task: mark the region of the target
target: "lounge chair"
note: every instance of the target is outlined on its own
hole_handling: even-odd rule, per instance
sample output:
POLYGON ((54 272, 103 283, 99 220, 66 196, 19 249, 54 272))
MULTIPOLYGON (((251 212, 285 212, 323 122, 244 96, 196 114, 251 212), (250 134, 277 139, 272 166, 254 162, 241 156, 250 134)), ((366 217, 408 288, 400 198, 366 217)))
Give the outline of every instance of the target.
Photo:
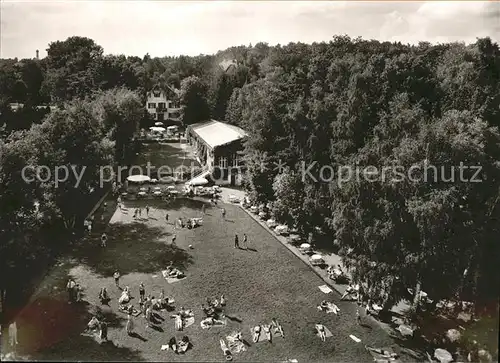
POLYGON ((374 348, 366 346, 365 347, 369 353, 370 353, 376 363, 393 363, 400 362, 399 357, 394 351, 393 349, 389 347, 379 348, 374 348))

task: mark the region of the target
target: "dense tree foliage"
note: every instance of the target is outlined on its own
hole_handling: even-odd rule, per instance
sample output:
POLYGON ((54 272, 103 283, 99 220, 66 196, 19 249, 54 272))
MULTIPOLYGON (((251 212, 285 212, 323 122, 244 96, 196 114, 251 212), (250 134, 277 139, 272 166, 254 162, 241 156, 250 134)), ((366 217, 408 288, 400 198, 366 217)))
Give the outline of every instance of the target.
POLYGON ((414 46, 336 37, 332 42, 308 45, 298 44, 271 48, 259 66, 260 78, 234 90, 226 110, 226 119, 250 131, 250 137, 246 144, 249 185, 252 197, 258 202, 272 201, 276 219, 298 228, 305 237, 310 232, 336 239, 356 279, 370 287, 369 295, 389 306, 407 296, 406 288, 423 289, 436 299, 460 297, 484 302, 496 296, 493 287, 500 283, 492 261, 500 259, 500 248, 495 241, 500 213, 498 205, 500 186, 498 113, 500 109, 500 54, 498 46, 489 39, 480 39, 473 45, 449 44, 435 46, 425 43, 414 46), (481 167, 477 183, 471 181, 475 173, 475 166, 481 167), (276 167, 280 161, 286 165, 286 171, 279 173, 276 167), (467 167, 460 180, 460 165, 467 167), (403 178, 395 174, 398 169, 406 174, 403 178), (365 176, 366 171, 379 174, 365 176), (408 172, 417 168, 415 172, 408 177, 408 172))
MULTIPOLYGON (((90 165, 94 168, 111 161, 122 162, 132 156, 131 140, 143 115, 146 92, 156 84, 180 87, 186 125, 213 117, 243 127, 251 134, 246 143, 247 187, 255 202, 272 202, 275 218, 297 228, 304 237, 310 234, 338 247, 359 281, 370 286, 369 295, 389 306, 406 296, 406 288, 423 289, 436 299, 459 297, 487 301, 500 283, 496 265, 500 255, 497 239, 500 213, 499 137, 500 115, 500 49, 488 37, 473 44, 407 45, 336 36, 329 43, 239 46, 210 55, 153 58, 103 54, 103 49, 89 38, 73 37, 49 44, 48 56, 41 60, 0 60, 0 122, 4 135, 13 134, 0 145, 0 200, 2 241, 0 256, 36 254, 38 230, 60 223, 69 225, 79 217, 72 214, 69 200, 81 200, 95 183, 95 169, 90 170, 78 190, 55 190, 50 183, 20 184, 20 171, 24 165, 90 165), (49 111, 34 106, 61 104, 60 110, 49 111), (16 113, 8 107, 13 101, 26 104, 16 113), (482 167, 478 176, 472 166, 482 167), (361 173, 371 166, 370 175, 361 173), (482 182, 469 182, 474 177, 482 182)), ((3 276, 13 266, 2 260, 3 276)))

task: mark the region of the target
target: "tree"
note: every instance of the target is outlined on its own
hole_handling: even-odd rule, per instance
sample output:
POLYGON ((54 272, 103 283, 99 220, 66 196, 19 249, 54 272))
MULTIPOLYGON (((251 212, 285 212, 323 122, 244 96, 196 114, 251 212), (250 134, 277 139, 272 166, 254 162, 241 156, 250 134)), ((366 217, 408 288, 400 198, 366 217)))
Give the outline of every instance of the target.
POLYGON ((201 80, 201 79, 195 76, 191 76, 182 80, 181 84, 180 101, 183 106, 183 123, 187 125, 207 120, 210 116, 208 103, 206 97, 207 87, 201 80))

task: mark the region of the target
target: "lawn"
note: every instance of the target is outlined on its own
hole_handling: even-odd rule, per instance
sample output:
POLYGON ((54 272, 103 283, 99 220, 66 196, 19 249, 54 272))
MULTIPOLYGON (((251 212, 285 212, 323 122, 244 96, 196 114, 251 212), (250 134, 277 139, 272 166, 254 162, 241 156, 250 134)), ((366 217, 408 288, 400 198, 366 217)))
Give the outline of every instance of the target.
POLYGON ((109 234, 108 246, 102 249, 98 242, 100 231, 74 248, 74 253, 58 265, 48 274, 39 290, 17 318, 20 344, 18 351, 36 360, 165 361, 222 361, 223 356, 219 346, 219 338, 235 330, 241 330, 246 341, 251 341, 250 328, 259 323, 267 323, 275 316, 284 327, 286 339, 277 338, 271 343, 252 343, 248 350, 235 356, 234 361, 276 361, 294 358, 302 362, 349 361, 356 362, 372 360, 364 348, 365 344, 375 346, 393 344, 392 340, 381 328, 367 320, 366 326, 357 325, 355 318, 356 305, 348 302, 339 302, 339 295, 325 295, 316 287, 324 282, 237 206, 226 205, 227 221, 222 220, 218 208, 207 208, 203 226, 192 230, 185 229, 174 231, 173 225, 165 223, 165 214, 169 213, 170 221, 180 216, 189 217, 200 216, 202 201, 178 199, 167 206, 164 202, 148 202, 151 208, 150 218, 134 221, 132 217, 133 209, 145 202, 137 201, 127 204, 128 212, 116 212, 108 226, 103 226, 109 234), (116 268, 122 273, 121 285, 130 287, 136 299, 131 301, 137 305, 139 283, 144 282, 147 292, 157 296, 161 288, 176 300, 176 307, 194 309, 196 322, 181 333, 175 332, 173 322, 168 313, 161 314, 165 320, 154 329, 146 329, 144 318, 135 318, 137 337, 128 337, 125 331, 126 316, 117 310, 119 292, 111 276, 116 268), (101 287, 107 287, 113 300, 102 308, 110 327, 109 331, 110 343, 100 344, 99 339, 82 333, 98 300, 98 292, 101 287), (226 313, 229 318, 227 327, 202 330, 199 324, 202 317, 200 305, 208 297, 218 297, 223 292, 228 300, 226 313), (193 346, 184 356, 159 350, 173 336, 180 337, 185 334, 191 339, 193 346), (85 288, 84 303, 68 305, 65 287, 69 275, 85 288), (175 261, 175 265, 186 271, 187 279, 169 285, 159 271, 170 261, 175 261), (319 312, 316 307, 323 299, 334 300, 342 311, 339 316, 319 312), (314 333, 314 325, 320 321, 332 331, 333 336, 323 343, 314 333), (251 250, 233 249, 234 233, 248 235, 251 250), (351 333, 363 340, 357 344, 348 337, 351 333), (173 232, 177 234, 176 247, 170 244, 173 232))

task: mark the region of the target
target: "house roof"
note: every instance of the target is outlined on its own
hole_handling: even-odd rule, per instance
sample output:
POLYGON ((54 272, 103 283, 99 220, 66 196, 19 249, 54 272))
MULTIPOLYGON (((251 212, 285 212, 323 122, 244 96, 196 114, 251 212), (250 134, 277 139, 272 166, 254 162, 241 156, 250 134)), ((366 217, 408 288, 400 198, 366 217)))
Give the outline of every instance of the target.
POLYGON ((211 120, 206 122, 190 125, 189 128, 201 138, 206 144, 212 148, 228 144, 234 141, 240 140, 248 135, 244 130, 236 126, 214 120, 211 120))

